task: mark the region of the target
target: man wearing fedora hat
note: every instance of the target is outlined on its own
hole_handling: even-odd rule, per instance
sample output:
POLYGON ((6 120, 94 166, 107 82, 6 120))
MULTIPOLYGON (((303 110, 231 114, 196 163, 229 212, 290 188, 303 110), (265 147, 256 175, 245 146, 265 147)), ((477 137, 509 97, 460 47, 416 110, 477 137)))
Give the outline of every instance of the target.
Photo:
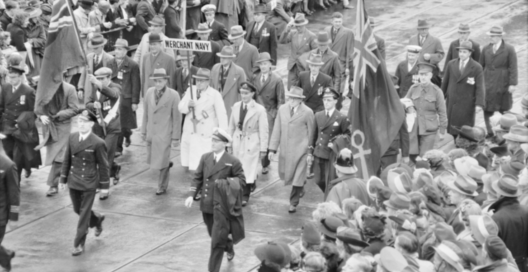
POLYGON ((143 117, 141 129, 141 134, 144 141, 146 141, 147 153, 147 162, 152 170, 154 170, 159 173, 158 187, 155 195, 161 195, 166 193, 168 187, 169 177, 169 171, 173 164, 170 160, 171 146, 171 142, 175 147, 178 143, 181 135, 181 114, 178 108, 180 100, 178 92, 168 86, 169 76, 163 68, 156 68, 150 76, 154 86, 149 88, 145 94, 143 106, 143 117))
POLYGON ((246 33, 240 25, 232 26, 228 38, 233 44, 234 53, 236 56, 233 62, 244 70, 246 74, 246 78, 252 78, 254 72, 258 69, 257 62, 259 55, 258 49, 256 47, 245 40, 244 37, 246 33))
POLYGON ((160 34, 150 33, 148 43, 150 52, 146 53, 142 58, 143 58, 140 64, 140 72, 142 85, 141 92, 143 96, 148 89, 154 86, 154 82, 151 77, 150 77, 154 70, 162 68, 164 69, 168 76, 168 80, 167 85, 170 89, 174 84, 174 78, 176 67, 176 63, 174 58, 169 54, 163 51, 163 39, 160 34))
POLYGON ((479 61, 481 52, 479 43, 478 43, 471 39, 469 39, 470 32, 470 28, 469 24, 460 23, 458 30, 459 38, 453 41, 450 45, 447 54, 445 58, 444 67, 447 67, 447 65, 450 61, 459 57, 459 52, 458 48, 462 43, 467 41, 471 42, 472 47, 470 48, 472 49, 470 53, 472 59, 477 62, 479 61))
POLYGON ((528 127, 520 125, 513 125, 510 129, 509 133, 505 134, 503 137, 506 141, 507 148, 511 155, 511 162, 518 162, 525 166, 526 166, 526 154, 522 148, 521 149, 521 144, 528 143, 528 127))
POLYGON ((210 31, 209 34, 209 40, 217 43, 222 46, 229 45, 231 44, 228 38, 228 32, 224 24, 221 23, 215 19, 216 10, 216 6, 212 4, 207 4, 202 7, 201 10, 206 20, 204 23, 210 31))
POLYGON ((497 224, 499 230, 498 235, 504 242, 511 253, 517 264, 520 271, 524 272, 528 271, 527 267, 528 263, 528 248, 525 243, 521 243, 518 241, 528 241, 528 207, 520 205, 518 198, 521 194, 519 187, 519 181, 517 177, 510 175, 504 175, 496 182, 492 182, 493 189, 499 197, 497 201, 489 207, 489 211, 493 212, 492 218, 497 224))
POLYGON ((495 136, 495 142, 496 142, 500 145, 505 141, 503 137, 505 134, 509 133, 510 129, 513 125, 515 125, 519 124, 517 118, 514 114, 506 113, 502 115, 501 116, 498 123, 493 129, 495 136))
POLYGON ((222 45, 219 43, 210 39, 210 34, 212 31, 207 25, 206 23, 202 23, 195 29, 195 33, 197 33, 199 40, 206 41, 210 41, 211 45, 211 52, 201 52, 195 51, 194 54, 195 55, 194 66, 200 68, 204 68, 210 70, 212 69, 214 65, 220 62, 220 58, 217 54, 221 51, 222 45))
POLYGON ((294 20, 290 20, 286 28, 282 33, 279 40, 281 44, 291 43, 290 48, 291 52, 288 58, 288 62, 287 66, 288 72, 288 84, 287 82, 288 89, 293 85, 297 85, 299 81, 299 74, 301 70, 300 65, 299 57, 305 53, 316 49, 316 45, 315 41, 317 38, 315 34, 306 28, 308 21, 302 13, 297 13, 294 20))
POLYGON ((459 174, 454 178, 449 179, 446 185, 449 191, 448 192, 449 201, 451 204, 456 206, 456 208, 449 217, 446 222, 450 225, 456 230, 463 230, 463 224, 459 215, 461 214, 462 210, 462 205, 465 199, 472 199, 478 195, 477 190, 478 186, 474 179, 466 175, 459 174))
POLYGON ((418 71, 419 68, 418 63, 418 57, 421 51, 421 47, 416 45, 408 45, 406 48, 406 52, 407 58, 398 64, 395 75, 398 79, 395 84, 400 88, 397 89, 400 96, 400 98, 404 98, 412 85, 419 82, 418 71))
MULTIPOLYGON (((256 74, 254 74, 252 81, 257 91, 256 102, 264 106, 267 112, 269 135, 271 136, 274 125, 275 118, 277 114, 280 105, 284 104, 285 99, 284 94, 284 85, 282 79, 277 74, 272 71, 272 60, 270 54, 266 52, 259 54, 259 58, 257 62, 261 70, 256 74)), ((268 159, 268 152, 262 160, 262 173, 267 175, 270 162, 268 159)))
POLYGON ((490 37, 491 43, 487 45, 482 49, 482 53, 479 61, 484 70, 484 75, 486 90, 485 96, 486 100, 484 111, 484 118, 489 138, 493 133, 490 121, 490 117, 497 111, 502 113, 511 109, 513 103, 512 94, 516 89, 518 82, 517 56, 514 47, 503 40, 503 28, 499 26, 493 26, 490 31, 486 33, 490 37))
MULTIPOLYGON (((231 114, 232 105, 240 100, 240 94, 238 93, 238 89, 242 82, 245 82, 247 78, 246 73, 242 67, 233 62, 236 56, 233 46, 224 46, 220 53, 216 53, 220 58, 220 63, 214 65, 210 73, 211 87, 219 91, 223 98, 228 118, 231 114)), ((246 43, 244 46, 253 46, 246 43)))
POLYGON ((417 45, 422 48, 419 55, 418 60, 420 62, 426 62, 433 65, 434 68, 432 74, 433 72, 432 82, 436 85, 440 87, 441 85, 440 70, 438 65, 443 58, 444 58, 445 52, 440 41, 437 37, 431 36, 429 32, 430 24, 425 20, 419 19, 417 28, 418 34, 411 37, 409 41, 409 45, 417 45))
POLYGON ((181 61, 181 67, 176 68, 175 75, 175 90, 180 94, 180 98, 184 96, 185 92, 190 85, 192 85, 192 80, 191 75, 195 75, 199 69, 192 64, 194 59, 194 55, 192 51, 187 50, 185 51, 180 51, 180 55, 176 56, 176 61, 181 61), (189 68, 188 59, 190 59, 191 66, 189 68))
POLYGON ((329 49, 337 54, 342 68, 347 74, 353 67, 353 63, 354 41, 355 40, 353 31, 349 28, 343 26, 343 22, 344 18, 342 13, 336 11, 332 16, 332 25, 325 28, 326 33, 327 31, 327 36, 331 38, 331 43, 329 49))
POLYGON ((100 68, 107 67, 114 58, 113 56, 109 54, 104 51, 104 47, 107 41, 100 33, 95 33, 89 41, 88 46, 92 51, 92 53, 88 53, 86 57, 88 64, 87 68, 82 71, 81 76, 77 85, 79 92, 79 98, 83 99, 85 105, 91 98, 93 91, 93 86, 89 79, 91 75, 100 68))
POLYGON ((181 164, 186 170, 195 171, 199 164, 201 156, 206 153, 211 151, 211 146, 212 128, 217 127, 227 130, 228 126, 228 117, 222 96, 217 90, 210 86, 211 76, 211 72, 201 67, 193 77, 197 84, 186 91, 178 107, 181 113, 185 115, 185 120, 183 126, 181 149, 181 164))
POLYGON ((137 119, 136 112, 140 99, 140 94, 141 86, 139 66, 136 62, 126 55, 129 48, 127 40, 123 39, 118 39, 115 43, 115 58, 109 63, 109 67, 112 71, 112 81, 121 86, 120 103, 120 109, 121 133, 119 137, 117 145, 116 156, 123 151, 123 142, 125 139, 125 146, 128 147, 131 143, 132 130, 137 128, 137 119))
POLYGON ((328 75, 320 71, 321 67, 323 67, 324 63, 322 60, 322 56, 317 54, 309 53, 310 55, 309 59, 306 61, 310 70, 301 72, 299 76, 299 81, 295 85, 303 89, 304 94, 306 98, 304 103, 315 113, 324 109, 323 98, 324 90, 327 88, 332 86, 332 78, 328 75))
MULTIPOLYGON (((332 87, 342 93, 342 89, 341 82, 345 72, 340 62, 339 57, 336 52, 332 51, 330 48, 331 41, 327 32, 322 31, 317 34, 317 41, 316 39, 317 48, 311 51, 304 54, 300 57, 300 61, 303 62, 312 55, 320 55, 323 63, 320 68, 320 72, 331 77, 332 81, 332 87)), ((302 66, 302 70, 308 70, 307 68, 311 69, 308 62, 306 60, 306 65, 302 66)), ((338 104, 338 109, 340 109, 342 105, 338 104)))
POLYGON ((148 76, 150 74, 144 75, 143 66, 144 57, 148 54, 151 50, 150 38, 151 34, 155 34, 159 36, 158 39, 161 47, 161 51, 174 59, 175 57, 174 50, 166 47, 164 41, 168 38, 162 31, 165 25, 165 22, 163 18, 159 16, 155 16, 149 23, 149 32, 143 34, 134 55, 133 60, 139 64, 141 76, 148 76))
POLYGON ((470 57, 473 47, 471 41, 464 41, 457 47, 459 58, 454 59, 449 62, 444 69, 444 75, 441 88, 444 93, 446 98, 447 110, 448 128, 447 132, 455 137, 459 133, 451 127, 455 126, 459 127, 464 125, 475 126, 475 117, 476 113, 481 113, 484 107, 485 99, 485 91, 483 70, 481 65, 470 57))
POLYGON ((286 185, 292 185, 292 190, 290 196, 290 205, 289 212, 292 213, 296 212, 296 207, 299 203, 300 199, 304 194, 304 185, 306 182, 306 174, 308 166, 308 148, 314 131, 313 127, 315 123, 313 111, 303 103, 303 99, 307 98, 303 95, 303 89, 293 86, 286 95, 287 99, 287 104, 280 106, 275 122, 269 145, 269 159, 272 160, 274 154, 280 147, 279 162, 279 175, 286 185))
POLYGON ((268 9, 265 4, 260 4, 255 7, 254 14, 254 20, 249 23, 247 27, 247 32, 245 36, 245 40, 249 43, 253 45, 257 48, 259 53, 265 52, 269 53, 274 64, 277 60, 277 36, 275 26, 265 20, 268 9))

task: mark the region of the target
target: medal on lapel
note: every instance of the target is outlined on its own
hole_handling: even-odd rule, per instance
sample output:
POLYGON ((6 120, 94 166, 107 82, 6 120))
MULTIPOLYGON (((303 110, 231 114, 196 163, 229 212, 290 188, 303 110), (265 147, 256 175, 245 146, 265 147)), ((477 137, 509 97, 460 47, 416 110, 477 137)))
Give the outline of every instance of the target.
POLYGON ((475 84, 475 78, 473 77, 468 77, 467 82, 468 84, 473 85, 475 84))
POLYGON ((117 75, 117 78, 121 80, 123 79, 123 72, 121 71, 119 71, 117 75))
POLYGON ((25 95, 21 95, 20 98, 20 103, 21 105, 25 105, 26 103, 25 104, 26 99, 26 96, 25 95))

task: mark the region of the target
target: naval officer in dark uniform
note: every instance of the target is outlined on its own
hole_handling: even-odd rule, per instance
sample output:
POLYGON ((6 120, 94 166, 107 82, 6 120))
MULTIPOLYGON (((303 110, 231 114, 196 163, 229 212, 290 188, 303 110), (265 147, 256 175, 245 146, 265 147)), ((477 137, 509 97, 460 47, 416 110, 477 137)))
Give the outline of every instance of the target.
POLYGON ((105 141, 92 133, 92 128, 97 121, 95 114, 88 110, 83 110, 78 119, 79 132, 71 133, 66 149, 61 174, 61 187, 64 188, 67 182, 69 189, 74 211, 79 215, 79 219, 76 236, 74 242, 73 256, 78 256, 82 254, 84 250, 84 246, 89 228, 96 228, 95 235, 97 238, 103 230, 102 223, 106 216, 92 211, 92 207, 97 189, 101 189, 101 193, 107 193, 109 186, 109 169, 107 151, 105 141))
POLYGON ((200 210, 202 211, 204 222, 206 224, 208 232, 212 239, 211 248, 211 253, 209 261, 209 272, 219 272, 224 252, 227 252, 227 257, 230 262, 235 257, 234 245, 244 238, 244 228, 242 214, 242 193, 246 185, 245 178, 241 162, 235 157, 225 151, 226 146, 231 141, 231 137, 223 130, 219 128, 215 128, 212 137, 212 152, 205 153, 201 158, 190 189, 189 196, 185 201, 185 207, 191 207, 195 193, 201 190, 200 210))

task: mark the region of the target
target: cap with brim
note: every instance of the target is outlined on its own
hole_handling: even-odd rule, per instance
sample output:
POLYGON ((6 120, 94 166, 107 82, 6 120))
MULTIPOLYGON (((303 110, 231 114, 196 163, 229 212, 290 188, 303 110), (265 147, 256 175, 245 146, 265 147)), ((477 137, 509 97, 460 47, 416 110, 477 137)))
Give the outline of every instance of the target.
POLYGON ((446 185, 447 185, 449 189, 453 190, 461 194, 469 196, 478 196, 478 193, 476 191, 478 187, 477 183, 471 177, 459 175, 453 180, 448 181, 446 185))
POLYGON ((336 238, 343 242, 344 243, 354 246, 364 248, 369 246, 369 243, 366 242, 362 240, 361 235, 358 230, 352 228, 344 227, 339 227, 337 231, 337 233, 336 238))
POLYGON ((23 63, 18 64, 20 65, 12 65, 8 66, 8 71, 10 72, 14 72, 22 74, 25 74, 26 72, 24 68, 24 67, 23 63))
POLYGON ((263 52, 259 54, 259 57, 257 61, 256 62, 258 63, 266 61, 273 62, 269 53, 267 52, 263 52))
POLYGON ((150 79, 168 79, 169 77, 169 75, 167 75, 166 70, 163 68, 158 68, 160 69, 155 69, 150 77, 150 79))
POLYGON ((516 142, 527 143, 528 143, 528 127, 526 127, 522 125, 513 125, 510 129, 509 133, 508 133, 504 135, 503 136, 504 139, 516 142))
POLYGON ((78 118, 81 119, 88 121, 95 122, 97 122, 97 117, 92 111, 85 109, 80 113, 78 118))
POLYGON ((288 97, 290 97, 303 99, 306 97, 303 94, 303 89, 299 87, 295 86, 292 86, 288 92, 286 92, 285 96, 288 97))
POLYGON ((206 4, 208 5, 204 5, 201 9, 202 12, 204 13, 208 11, 211 11, 216 12, 216 6, 213 4, 206 4))
MULTIPOLYGON (((436 252, 439 256, 453 267, 459 272, 463 272, 464 269, 460 263, 460 258, 456 252, 450 247, 446 245, 446 243, 450 243, 449 241, 445 241, 442 243, 434 248, 436 252)), ((454 243, 453 246, 455 246, 454 243)))
POLYGON ((501 177, 497 182, 492 183, 492 187, 499 195, 509 197, 517 197, 521 195, 522 193, 518 188, 518 181, 517 177, 507 174, 502 176, 501 177))
POLYGON ((428 63, 424 62, 420 62, 419 64, 418 62, 419 72, 420 73, 426 73, 434 71, 435 65, 428 63))
POLYGON ((353 155, 351 150, 347 148, 343 148, 339 153, 338 157, 336 159, 334 166, 336 170, 344 174, 353 174, 357 172, 357 168, 354 164, 354 160, 353 155))
POLYGON ((503 28, 499 26, 495 26, 491 28, 486 34, 490 36, 501 36, 507 33, 503 32, 503 28))
POLYGON ((221 58, 235 58, 236 56, 234 52, 234 50, 232 46, 224 46, 221 51, 222 52, 217 53, 217 57, 218 56, 221 58))
POLYGON ((212 137, 216 139, 226 143, 230 143, 232 140, 231 136, 225 131, 223 129, 216 127, 218 128, 214 128, 213 131, 212 137))
POLYGON ((236 26, 232 26, 231 29, 229 36, 228 34, 228 39, 231 40, 236 39, 242 37, 244 37, 246 33, 247 32, 243 30, 242 26, 238 25, 234 25, 236 26))
POLYGON ((482 215, 469 215, 469 220, 471 233, 472 233, 474 238, 482 245, 483 245, 487 237, 491 235, 498 235, 498 227, 494 220, 489 215, 486 214, 482 215))
POLYGON ((94 72, 94 76, 99 79, 101 78, 108 77, 112 75, 112 70, 110 68, 106 67, 102 67, 100 68, 94 72))
POLYGON ((323 98, 326 97, 331 97, 337 99, 339 99, 340 95, 340 93, 334 89, 330 87, 329 87, 325 89, 323 93, 323 98))
POLYGON ((422 49, 423 48, 417 45, 409 45, 407 47, 406 46, 407 52, 412 53, 419 54, 421 51, 422 49))
POLYGON ((458 30, 459 33, 465 33, 470 32, 470 28, 468 24, 460 24, 458 30))
POLYGON ((246 90, 251 92, 254 93, 257 91, 256 87, 254 85, 247 81, 240 83, 240 90, 246 90))

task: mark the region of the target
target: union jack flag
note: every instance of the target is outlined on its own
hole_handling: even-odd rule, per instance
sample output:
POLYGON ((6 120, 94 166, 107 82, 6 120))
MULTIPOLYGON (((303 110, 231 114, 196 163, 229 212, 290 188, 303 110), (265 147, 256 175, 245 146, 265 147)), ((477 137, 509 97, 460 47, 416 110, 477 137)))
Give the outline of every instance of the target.
POLYGON ((362 89, 365 88, 365 82, 367 67, 370 67, 375 74, 379 65, 380 61, 374 52, 377 48, 377 44, 370 24, 370 20, 365 9, 364 0, 358 0, 357 5, 356 27, 354 58, 353 60, 354 64, 354 85, 353 94, 358 98, 362 89))

